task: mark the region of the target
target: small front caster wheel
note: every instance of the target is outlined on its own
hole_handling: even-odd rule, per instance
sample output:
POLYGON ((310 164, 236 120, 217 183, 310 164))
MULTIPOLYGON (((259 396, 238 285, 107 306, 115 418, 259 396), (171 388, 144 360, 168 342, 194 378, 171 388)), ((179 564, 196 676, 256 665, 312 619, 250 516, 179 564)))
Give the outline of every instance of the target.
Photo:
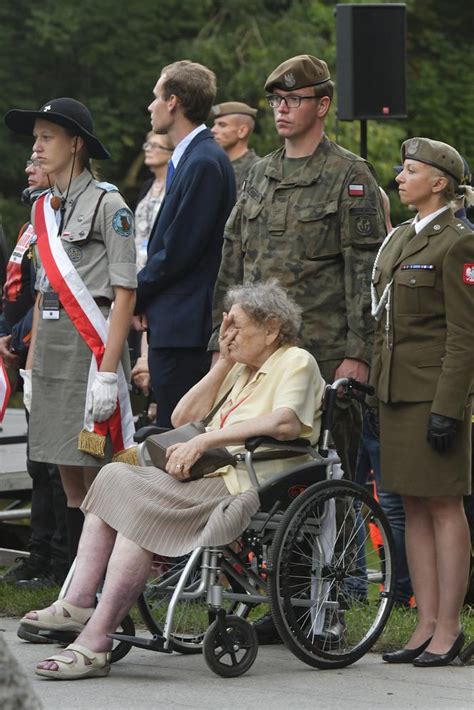
POLYGON ((223 677, 237 677, 246 673, 252 666, 256 658, 258 650, 258 642, 256 633, 252 625, 240 617, 231 615, 221 619, 216 619, 206 631, 203 644, 203 653, 207 664, 212 671, 223 677))

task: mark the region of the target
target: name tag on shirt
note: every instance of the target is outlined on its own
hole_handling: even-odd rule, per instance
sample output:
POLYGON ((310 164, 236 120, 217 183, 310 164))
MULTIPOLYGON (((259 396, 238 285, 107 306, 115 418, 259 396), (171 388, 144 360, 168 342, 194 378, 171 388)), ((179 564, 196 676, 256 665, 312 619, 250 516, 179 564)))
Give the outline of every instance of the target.
POLYGON ((52 291, 48 291, 43 294, 42 307, 42 318, 48 320, 58 320, 60 316, 60 309, 59 296, 56 292, 52 291))

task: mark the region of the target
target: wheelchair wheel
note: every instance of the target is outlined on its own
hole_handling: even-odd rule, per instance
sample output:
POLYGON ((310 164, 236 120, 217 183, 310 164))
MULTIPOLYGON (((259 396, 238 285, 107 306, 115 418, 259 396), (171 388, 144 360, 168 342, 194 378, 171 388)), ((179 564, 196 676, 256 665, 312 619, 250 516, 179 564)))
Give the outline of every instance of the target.
MULTIPOLYGON (((123 641, 115 642, 114 643, 111 653, 111 663, 115 663, 125 657, 131 649, 132 645, 123 641)), ((122 621, 116 631, 130 636, 135 636, 135 626, 133 621, 130 616, 127 615, 122 621)))
POLYGON ((218 675, 225 677, 239 677, 248 671, 255 661, 258 650, 258 642, 256 633, 252 625, 240 617, 231 615, 222 620, 226 630, 222 631, 218 618, 213 622, 206 632, 203 645, 204 657, 209 668, 218 675))
MULTIPOLYGON (((169 558, 161 557, 155 561, 152 571, 144 590, 137 603, 142 617, 149 631, 153 634, 162 635, 170 600, 185 565, 188 560, 188 556, 178 558, 169 558)), ((203 590, 197 597, 180 599, 175 610, 171 635, 171 643, 173 650, 183 654, 201 653, 205 633, 209 625, 209 610, 207 602, 207 591, 203 590)), ((190 574, 183 592, 187 594, 197 592, 201 581, 201 556, 199 556, 190 574)), ((223 605, 227 613, 232 613, 238 605, 230 601, 226 601, 223 605)))
POLYGON ((344 667, 353 663, 363 656, 373 645, 382 632, 393 604, 394 584, 394 544, 388 522, 379 504, 360 486, 346 481, 329 481, 313 486, 300 495, 290 506, 275 535, 270 557, 270 577, 269 592, 274 621, 283 641, 298 658, 309 665, 323 669, 344 667), (379 544, 374 545, 370 536, 373 526, 377 527, 379 544))

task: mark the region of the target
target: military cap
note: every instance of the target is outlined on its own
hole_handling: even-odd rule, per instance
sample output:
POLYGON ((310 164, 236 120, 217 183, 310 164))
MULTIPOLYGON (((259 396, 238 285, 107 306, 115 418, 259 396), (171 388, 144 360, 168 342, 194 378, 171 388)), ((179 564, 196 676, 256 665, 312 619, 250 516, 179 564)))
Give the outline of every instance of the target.
POLYGON ((439 141, 421 137, 415 137, 404 142, 401 147, 401 157, 403 162, 406 159, 411 159, 431 165, 439 169, 454 179, 457 185, 462 183, 464 176, 464 164, 461 155, 454 148, 447 144, 439 141))
POLYGON ((230 102, 226 102, 219 104, 213 106, 211 110, 211 116, 215 118, 226 115, 235 114, 247 115, 255 119, 258 111, 256 108, 253 108, 242 102, 232 101, 230 102))
POLYGON ((327 63, 311 55, 306 54, 293 57, 280 64, 269 76, 266 81, 264 87, 266 91, 270 92, 276 88, 288 91, 294 89, 323 84, 330 80, 330 76, 327 63))

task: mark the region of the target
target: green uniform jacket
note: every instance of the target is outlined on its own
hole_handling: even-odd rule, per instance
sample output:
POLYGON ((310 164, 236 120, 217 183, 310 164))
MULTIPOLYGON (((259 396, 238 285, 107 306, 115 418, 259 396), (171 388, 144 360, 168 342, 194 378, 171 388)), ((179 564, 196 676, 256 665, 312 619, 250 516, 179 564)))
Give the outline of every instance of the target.
MULTIPOLYGON (((332 379, 335 369, 344 358, 355 358, 369 363, 372 343, 373 320, 370 314, 370 277, 375 254, 385 233, 383 213, 379 190, 369 165, 362 159, 323 137, 315 152, 295 171, 283 178, 285 152, 283 148, 258 161, 249 171, 243 192, 239 198, 226 224, 222 259, 214 296, 214 328, 218 328, 222 317, 224 293, 232 285, 276 277, 303 309, 302 346, 311 352, 318 362, 325 379, 332 379)), ((218 350, 215 332, 209 347, 218 350)))
POLYGON ((379 298, 388 282, 393 278, 391 305, 388 329, 385 310, 376 332, 371 378, 379 399, 386 403, 432 401, 432 412, 462 420, 469 395, 473 392, 474 372, 474 237, 465 224, 447 210, 436 217, 417 234, 409 238, 408 233, 412 225, 405 223, 397 228, 381 253, 374 272, 373 282, 379 298))
POLYGON ((244 155, 232 161, 232 165, 235 175, 237 189, 238 195, 241 189, 250 169, 260 158, 253 149, 249 149, 244 155))

